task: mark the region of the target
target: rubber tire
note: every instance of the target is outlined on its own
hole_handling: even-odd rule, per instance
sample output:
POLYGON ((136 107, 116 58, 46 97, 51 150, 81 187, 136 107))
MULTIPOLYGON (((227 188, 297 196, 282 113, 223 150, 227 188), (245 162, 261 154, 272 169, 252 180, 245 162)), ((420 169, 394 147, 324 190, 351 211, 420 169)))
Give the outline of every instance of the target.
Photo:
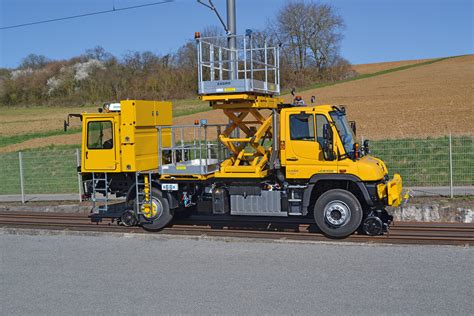
POLYGON ((359 227, 362 221, 363 215, 363 210, 358 200, 351 192, 340 189, 332 189, 322 194, 315 203, 313 215, 317 225, 322 232, 327 236, 331 238, 344 238, 355 232, 359 227), (326 222, 324 218, 324 209, 326 205, 335 200, 339 200, 347 204, 351 213, 351 217, 348 223, 339 227, 333 227, 326 222))
POLYGON ((161 203, 163 207, 163 211, 162 215, 151 223, 145 223, 140 225, 146 230, 149 231, 160 231, 170 223, 173 218, 173 214, 170 210, 168 200, 162 197, 162 192, 155 188, 152 188, 152 199, 156 199, 161 203))

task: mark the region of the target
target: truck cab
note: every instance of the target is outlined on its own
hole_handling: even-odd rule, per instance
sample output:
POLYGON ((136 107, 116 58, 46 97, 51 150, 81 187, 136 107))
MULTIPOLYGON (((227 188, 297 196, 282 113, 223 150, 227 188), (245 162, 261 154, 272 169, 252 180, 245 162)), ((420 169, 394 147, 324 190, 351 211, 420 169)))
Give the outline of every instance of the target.
POLYGON ((387 168, 382 161, 366 154, 366 148, 359 148, 355 138, 354 132, 346 118, 346 112, 335 106, 322 105, 313 107, 302 107, 286 108, 281 111, 281 132, 280 136, 281 160, 282 166, 286 167, 285 171, 287 179, 308 179, 315 174, 338 174, 353 175, 359 177, 361 181, 377 181, 383 179, 387 174, 387 168))
POLYGON ((392 180, 389 180, 388 169, 383 161, 370 155, 368 140, 362 147, 356 142, 355 123, 351 126, 346 117, 345 109, 337 106, 327 105, 317 106, 297 106, 282 109, 280 113, 280 152, 281 164, 285 179, 288 183, 301 184, 302 188, 297 192, 296 188, 292 193, 296 192, 297 199, 288 202, 297 213, 308 214, 313 213, 319 227, 329 234, 337 234, 334 230, 350 223, 351 216, 355 213, 349 206, 353 202, 352 208, 362 208, 364 214, 366 230, 370 231, 370 226, 380 219, 387 224, 391 221, 391 217, 385 210, 385 206, 398 206, 402 200, 402 181, 399 175, 395 174, 392 180), (321 202, 321 198, 326 198, 327 203, 321 202))

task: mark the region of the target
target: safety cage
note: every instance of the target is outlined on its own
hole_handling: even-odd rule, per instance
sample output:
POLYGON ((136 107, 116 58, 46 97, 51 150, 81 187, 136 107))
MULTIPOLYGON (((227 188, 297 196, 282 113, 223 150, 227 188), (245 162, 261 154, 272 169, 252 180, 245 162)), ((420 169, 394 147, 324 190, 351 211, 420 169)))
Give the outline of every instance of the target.
POLYGON ((280 93, 279 54, 279 46, 270 46, 265 38, 258 34, 254 34, 248 29, 246 35, 210 37, 204 37, 196 36, 198 60, 198 93, 201 95, 235 93, 254 93, 268 95, 277 95, 280 93), (235 41, 235 48, 229 48, 227 43, 233 38, 235 41))

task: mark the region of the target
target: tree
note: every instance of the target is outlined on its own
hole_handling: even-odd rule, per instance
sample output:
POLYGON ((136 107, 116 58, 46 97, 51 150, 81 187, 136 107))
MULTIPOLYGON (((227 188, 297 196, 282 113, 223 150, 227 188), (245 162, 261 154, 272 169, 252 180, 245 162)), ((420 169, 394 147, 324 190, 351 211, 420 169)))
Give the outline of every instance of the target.
POLYGON ((283 44, 283 55, 288 64, 292 65, 298 72, 308 68, 313 67, 321 74, 325 69, 329 67, 340 58, 339 53, 339 46, 342 39, 342 31, 344 27, 344 23, 342 18, 330 4, 322 4, 311 1, 298 0, 290 2, 285 5, 279 10, 275 22, 271 23, 272 34, 277 40, 283 44))
POLYGON ((43 67, 48 63, 50 62, 50 59, 42 55, 32 54, 30 54, 24 58, 23 59, 19 67, 21 69, 29 69, 27 68, 34 69, 39 69, 43 67))
POLYGON ((105 50, 103 47, 99 46, 95 46, 94 48, 88 49, 85 52, 84 56, 88 59, 96 59, 100 61, 107 61, 113 58, 113 55, 105 50))

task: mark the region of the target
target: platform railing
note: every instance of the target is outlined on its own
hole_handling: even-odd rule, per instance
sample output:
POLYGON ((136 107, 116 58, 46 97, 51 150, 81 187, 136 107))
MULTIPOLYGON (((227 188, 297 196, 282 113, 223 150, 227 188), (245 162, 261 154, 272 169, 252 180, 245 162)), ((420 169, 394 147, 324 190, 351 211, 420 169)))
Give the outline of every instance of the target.
POLYGON ((266 40, 261 43, 257 44, 252 35, 246 35, 244 36, 235 36, 237 44, 236 49, 230 49, 225 46, 228 37, 209 37, 197 38, 198 68, 198 84, 199 94, 233 93, 238 92, 254 92, 271 95, 280 93, 279 54, 279 47, 275 46, 269 46, 266 40), (235 67, 236 76, 233 76, 232 68, 235 67))
POLYGON ((226 124, 198 124, 194 125, 157 126, 158 132, 158 161, 162 162, 159 167, 159 172, 164 175, 177 174, 187 175, 190 174, 197 174, 202 175, 211 173, 219 170, 220 163, 227 158, 229 154, 225 146, 219 141, 218 137, 227 126, 226 124), (166 137, 170 138, 166 141, 166 137))

